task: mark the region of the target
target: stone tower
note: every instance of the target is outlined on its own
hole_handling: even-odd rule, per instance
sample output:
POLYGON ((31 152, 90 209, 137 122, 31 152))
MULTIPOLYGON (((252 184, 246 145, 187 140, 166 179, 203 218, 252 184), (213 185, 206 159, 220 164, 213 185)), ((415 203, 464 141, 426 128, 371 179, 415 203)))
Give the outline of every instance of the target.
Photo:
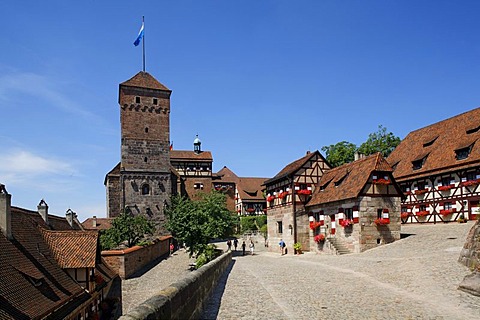
POLYGON ((170 119, 170 99, 171 91, 146 72, 140 72, 132 78, 119 85, 119 96, 121 131, 121 162, 111 171, 107 175, 105 181, 107 192, 107 217, 116 217, 125 209, 129 210, 134 214, 144 214, 160 223, 164 221, 164 214, 163 209, 171 194, 170 151, 170 119))

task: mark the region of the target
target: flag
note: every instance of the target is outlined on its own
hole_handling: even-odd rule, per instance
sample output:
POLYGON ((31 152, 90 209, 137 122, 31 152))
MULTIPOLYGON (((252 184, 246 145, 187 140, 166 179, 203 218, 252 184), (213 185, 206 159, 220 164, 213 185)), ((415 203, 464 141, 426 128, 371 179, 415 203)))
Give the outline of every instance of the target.
POLYGON ((139 45, 144 35, 144 24, 142 21, 142 25, 139 32, 137 37, 135 41, 134 40, 134 45, 137 46, 139 45))
POLYGON ((171 142, 170 147, 169 149, 171 150, 169 151, 173 150, 173 142, 171 142))

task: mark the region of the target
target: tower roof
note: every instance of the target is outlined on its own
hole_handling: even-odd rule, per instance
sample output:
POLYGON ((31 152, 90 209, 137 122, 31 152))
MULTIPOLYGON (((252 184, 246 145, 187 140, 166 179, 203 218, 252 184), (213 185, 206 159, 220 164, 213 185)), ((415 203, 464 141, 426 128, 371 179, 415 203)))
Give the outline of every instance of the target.
POLYGON ((138 73, 135 76, 128 80, 120 84, 122 86, 127 86, 145 88, 159 90, 170 91, 172 91, 162 84, 151 75, 147 72, 142 71, 138 73))

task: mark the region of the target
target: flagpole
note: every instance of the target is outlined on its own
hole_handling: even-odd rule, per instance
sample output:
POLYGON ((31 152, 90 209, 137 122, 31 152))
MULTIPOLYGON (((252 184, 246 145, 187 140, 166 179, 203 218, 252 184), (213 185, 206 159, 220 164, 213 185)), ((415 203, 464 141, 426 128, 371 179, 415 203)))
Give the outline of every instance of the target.
POLYGON ((143 72, 145 72, 145 29, 144 20, 144 16, 142 16, 142 22, 144 30, 143 33, 144 31, 143 38, 143 51, 142 49, 143 53, 143 72))

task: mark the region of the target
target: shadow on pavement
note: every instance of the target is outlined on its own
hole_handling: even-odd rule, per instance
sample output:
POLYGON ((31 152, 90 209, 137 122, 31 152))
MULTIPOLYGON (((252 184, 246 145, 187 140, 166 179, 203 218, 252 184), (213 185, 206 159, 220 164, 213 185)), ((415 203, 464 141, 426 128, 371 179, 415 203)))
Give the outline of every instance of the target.
MULTIPOLYGON (((200 318, 200 319, 211 320, 217 319, 220 307, 221 302, 228 278, 233 267, 235 263, 235 260, 232 260, 227 268, 220 278, 216 287, 211 292, 200 318)), ((241 252, 236 252, 240 254, 241 257, 241 252)))

